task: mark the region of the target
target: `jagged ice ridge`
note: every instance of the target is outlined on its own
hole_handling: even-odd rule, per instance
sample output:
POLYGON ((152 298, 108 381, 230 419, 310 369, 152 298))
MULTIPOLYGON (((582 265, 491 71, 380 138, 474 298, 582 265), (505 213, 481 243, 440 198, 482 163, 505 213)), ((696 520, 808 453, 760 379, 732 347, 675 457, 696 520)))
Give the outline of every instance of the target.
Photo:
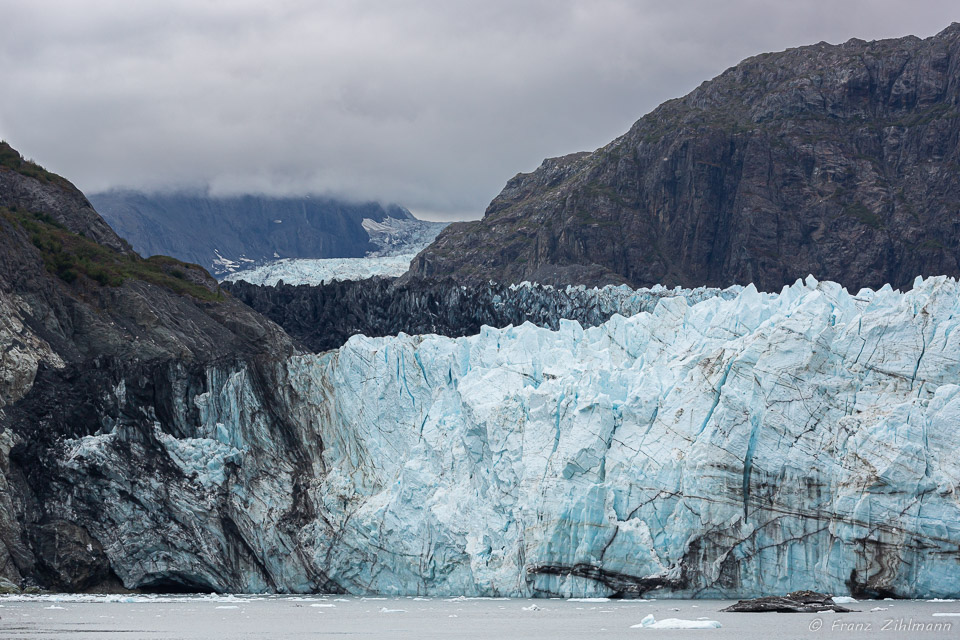
MULTIPOLYGON (((124 522, 123 502, 106 500, 102 531, 95 531, 123 582, 134 585, 167 572, 185 571, 218 589, 308 590, 323 582, 352 593, 597 596, 654 593, 696 596, 751 596, 809 588, 837 594, 956 597, 960 522, 960 386, 960 334, 954 331, 960 311, 960 285, 944 277, 918 281, 910 292, 862 290, 853 296, 834 282, 800 281, 777 294, 762 294, 750 285, 728 300, 718 295, 695 303, 681 296, 660 299, 654 310, 587 329, 565 320, 557 332, 527 324, 455 339, 436 336, 353 337, 338 351, 292 357, 284 366, 291 417, 313 458, 304 477, 279 460, 266 474, 261 470, 279 447, 270 441, 246 371, 210 374, 209 391, 195 398, 202 418, 195 438, 157 437, 174 463, 205 490, 245 505, 260 566, 241 584, 232 583, 200 554, 186 557, 160 532, 137 530, 150 544, 129 544, 110 522, 124 522), (298 532, 283 527, 283 516, 296 498, 316 515, 298 532)), ((66 464, 82 474, 89 464, 104 463, 112 433, 76 439, 66 464)))

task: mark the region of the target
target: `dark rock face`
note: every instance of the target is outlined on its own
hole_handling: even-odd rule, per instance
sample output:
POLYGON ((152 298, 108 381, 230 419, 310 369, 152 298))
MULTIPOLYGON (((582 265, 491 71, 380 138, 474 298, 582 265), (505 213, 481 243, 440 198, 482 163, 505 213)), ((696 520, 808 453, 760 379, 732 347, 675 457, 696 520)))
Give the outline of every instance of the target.
MULTIPOLYGON (((242 588, 252 576, 263 575, 260 557, 267 552, 251 546, 258 525, 238 514, 240 507, 210 493, 174 466, 157 442, 169 434, 189 438, 198 423, 196 398, 235 374, 250 377, 250 402, 275 409, 256 422, 260 439, 278 442, 269 454, 278 458, 259 467, 277 475, 297 465, 309 465, 299 443, 283 436, 291 430, 277 396, 276 366, 293 353, 292 343, 281 329, 236 300, 215 293, 218 284, 207 273, 169 259, 145 266, 97 215, 80 192, 60 177, 43 179, 0 166, 0 575, 16 582, 66 590, 110 590, 151 586, 202 588, 242 588), (137 525, 170 534, 163 539, 194 543, 193 553, 211 553, 205 562, 218 567, 219 574, 184 560, 175 576, 156 566, 176 551, 143 543, 139 574, 119 580, 112 561, 124 543, 120 536, 131 522, 109 520, 103 507, 105 499, 137 509, 137 525), (115 259, 134 276, 106 285, 77 272, 69 279, 59 276, 47 258, 68 255, 67 244, 80 247, 70 259, 115 259), (115 459, 90 460, 80 451, 68 450, 66 443, 110 433, 115 459), (218 542, 189 540, 190 518, 202 514, 218 542), (51 248, 42 233, 58 238, 62 246, 51 248), (114 480, 125 490, 104 491, 114 480), (167 281, 184 285, 180 292, 165 285, 167 281), (154 504, 145 504, 145 495, 155 496, 154 504), (165 268, 183 281, 164 275, 165 268), (199 298, 183 290, 205 293, 199 298)), ((293 527, 299 517, 292 503, 278 510, 293 527)), ((323 582, 322 572, 309 572, 317 585, 323 582)))
POLYGON ((774 290, 810 273, 849 287, 908 286, 917 275, 960 275, 960 228, 956 214, 960 191, 960 23, 933 37, 815 45, 751 57, 680 99, 669 101, 638 121, 628 133, 597 151, 546 160, 538 170, 511 179, 480 221, 451 225, 412 263, 412 273, 424 276, 449 276, 461 283, 537 281, 547 283, 713 286, 754 283, 762 290, 774 290))
MULTIPOLYGON (((224 289, 279 325, 308 350, 318 352, 341 347, 351 335, 360 334, 370 337, 394 335, 402 332, 412 335, 433 333, 453 337, 478 334, 483 325, 495 327, 518 326, 527 322, 557 330, 561 319, 575 320, 585 327, 603 323, 616 313, 627 316, 654 309, 661 298, 679 295, 667 290, 636 292, 625 287, 596 289, 531 286, 513 287, 491 283, 472 287, 463 287, 448 279, 442 280, 376 278, 362 281, 337 281, 318 286, 300 285, 256 286, 243 281, 224 284, 224 289)), ((733 297, 734 293, 702 289, 680 293, 692 303, 717 295, 733 297)))
POLYGON ((768 596, 747 600, 740 600, 735 604, 721 610, 725 612, 754 612, 801 613, 815 613, 830 611, 841 613, 854 611, 833 602, 832 596, 811 591, 796 591, 783 596, 768 596))
POLYGON ((247 196, 219 198, 187 194, 149 194, 127 191, 115 191, 90 195, 90 199, 103 218, 143 256, 169 255, 188 262, 199 264, 216 275, 228 274, 232 263, 241 268, 259 262, 276 258, 310 258, 361 257, 374 248, 362 223, 365 218, 380 222, 387 218, 413 219, 408 210, 395 205, 384 206, 377 203, 351 203, 324 198, 275 198, 260 196, 247 196))

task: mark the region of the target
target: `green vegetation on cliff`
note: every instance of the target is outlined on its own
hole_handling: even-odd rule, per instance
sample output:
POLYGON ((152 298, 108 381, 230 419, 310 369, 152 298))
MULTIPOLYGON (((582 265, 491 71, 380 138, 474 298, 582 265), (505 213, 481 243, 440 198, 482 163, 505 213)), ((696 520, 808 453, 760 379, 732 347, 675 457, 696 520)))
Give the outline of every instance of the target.
POLYGON ((210 278, 200 266, 181 262, 166 256, 155 256, 145 260, 132 253, 122 254, 101 245, 82 235, 71 232, 47 214, 24 211, 15 207, 9 209, 0 207, 0 213, 9 221, 23 230, 40 253, 47 270, 69 284, 81 280, 101 286, 118 287, 128 280, 140 280, 166 288, 180 295, 189 295, 200 300, 219 301, 225 298, 219 287, 212 291, 199 282, 210 278))
POLYGON ((58 175, 48 171, 41 166, 29 160, 24 159, 19 152, 14 149, 5 141, 0 141, 0 166, 17 172, 28 177, 34 178, 45 183, 66 185, 69 184, 65 179, 58 175))

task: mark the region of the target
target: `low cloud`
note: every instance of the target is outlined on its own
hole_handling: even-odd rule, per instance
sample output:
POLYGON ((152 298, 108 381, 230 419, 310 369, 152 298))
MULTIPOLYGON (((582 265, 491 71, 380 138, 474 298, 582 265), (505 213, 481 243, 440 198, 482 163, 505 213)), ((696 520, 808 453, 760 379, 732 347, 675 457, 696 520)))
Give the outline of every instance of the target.
POLYGON ((5 21, 0 28, 0 66, 4 71, 4 98, 0 113, 0 137, 89 192, 116 187, 156 189, 209 187, 213 193, 323 194, 397 202, 431 218, 476 218, 512 174, 534 169, 544 157, 601 147, 662 101, 684 94, 748 55, 821 41, 841 42, 851 37, 869 39, 914 34, 925 38, 950 24, 954 2, 866 1, 785 3, 733 0, 722 3, 613 0, 573 1, 396 2, 216 1, 113 2, 0 1, 5 21))

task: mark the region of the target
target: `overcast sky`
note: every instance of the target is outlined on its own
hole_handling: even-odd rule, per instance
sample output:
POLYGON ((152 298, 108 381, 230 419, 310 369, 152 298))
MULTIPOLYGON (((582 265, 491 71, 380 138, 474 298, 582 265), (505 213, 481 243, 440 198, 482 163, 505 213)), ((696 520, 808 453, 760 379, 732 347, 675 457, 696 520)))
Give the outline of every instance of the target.
POLYGON ((682 95, 751 54, 818 42, 934 34, 960 18, 957 0, 702 1, 668 0, 423 1, 171 0, 158 1, 0 0, 0 135, 27 156, 66 176, 88 193, 113 187, 157 189, 206 187, 214 193, 322 194, 399 203, 427 218, 476 218, 512 175, 536 169, 543 158, 603 146, 662 101, 682 95))

